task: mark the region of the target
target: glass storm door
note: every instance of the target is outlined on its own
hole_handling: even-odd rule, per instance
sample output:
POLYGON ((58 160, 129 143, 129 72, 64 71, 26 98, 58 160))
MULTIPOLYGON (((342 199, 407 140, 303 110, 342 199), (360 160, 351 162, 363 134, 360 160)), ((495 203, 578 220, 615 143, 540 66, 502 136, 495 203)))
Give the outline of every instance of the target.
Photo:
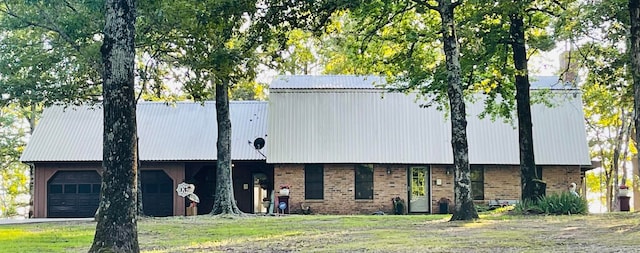
POLYGON ((429 176, 429 169, 426 167, 411 167, 410 170, 410 176, 409 180, 410 190, 410 195, 409 212, 430 212, 430 207, 429 176))

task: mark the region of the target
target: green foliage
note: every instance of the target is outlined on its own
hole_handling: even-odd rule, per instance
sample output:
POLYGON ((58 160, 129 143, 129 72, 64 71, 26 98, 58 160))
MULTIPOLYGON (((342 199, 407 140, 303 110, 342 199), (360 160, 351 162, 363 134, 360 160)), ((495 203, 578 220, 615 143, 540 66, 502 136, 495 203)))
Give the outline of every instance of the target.
POLYGON ((1 107, 0 110, 0 216, 11 216, 17 214, 17 207, 26 205, 27 203, 20 202, 19 199, 29 193, 29 182, 28 167, 20 162, 19 158, 25 146, 25 122, 20 121, 20 119, 15 113, 16 111, 8 107, 1 107))
POLYGON ((101 90, 98 85, 101 81, 100 70, 99 44, 96 40, 99 36, 102 24, 101 1, 93 2, 69 2, 33 1, 3 1, 0 5, 0 90, 3 96, 0 100, 0 106, 10 104, 18 104, 22 106, 30 106, 34 104, 42 104, 47 105, 59 102, 79 104, 85 101, 98 99, 101 90))
POLYGON ((559 194, 554 194, 548 195, 544 197, 538 201, 537 205, 544 213, 549 214, 561 215, 582 214, 586 214, 588 211, 588 205, 587 201, 583 198, 577 197, 568 192, 563 192, 559 194))
POLYGON ((525 199, 516 204, 516 205, 514 209, 514 212, 518 214, 537 214, 544 213, 544 210, 537 205, 537 202, 533 201, 529 199, 525 199))
MULTIPOLYGON (((327 33, 319 38, 320 42, 319 58, 328 74, 376 74, 385 76, 392 84, 389 88, 397 91, 424 93, 422 104, 429 106, 433 105, 443 110, 447 103, 446 87, 448 83, 445 68, 444 56, 440 39, 440 19, 436 11, 428 6, 436 2, 376 0, 363 3, 344 12, 336 13, 332 18, 332 23, 326 29, 327 33)), ((515 88, 514 81, 515 70, 511 56, 511 41, 509 37, 509 13, 516 10, 512 1, 466 1, 456 9, 456 30, 460 44, 460 61, 465 94, 470 99, 474 99, 470 95, 482 93, 486 110, 479 116, 493 119, 513 117, 515 88)), ((540 51, 550 50, 555 44, 554 36, 549 28, 555 19, 552 14, 561 13, 562 6, 571 1, 541 1, 521 1, 521 12, 528 8, 529 12, 524 16, 529 54, 534 54, 540 51)))
POLYGON ((526 200, 522 201, 516 205, 514 212, 520 214, 544 214, 561 215, 584 214, 588 213, 588 202, 583 198, 575 196, 569 192, 564 192, 547 195, 536 201, 526 200))
POLYGON ((244 80, 230 88, 230 100, 266 100, 266 95, 267 97, 266 91, 267 85, 259 83, 255 81, 248 81, 244 80))

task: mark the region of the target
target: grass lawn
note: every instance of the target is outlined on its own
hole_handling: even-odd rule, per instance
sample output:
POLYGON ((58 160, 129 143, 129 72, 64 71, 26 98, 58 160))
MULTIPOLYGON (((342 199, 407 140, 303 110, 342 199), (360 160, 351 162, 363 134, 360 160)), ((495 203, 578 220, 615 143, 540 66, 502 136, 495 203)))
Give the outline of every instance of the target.
MULTIPOLYGON (((519 216, 503 214, 482 215, 480 220, 469 222, 447 222, 449 215, 365 216, 296 215, 284 216, 254 216, 230 219, 207 216, 188 217, 144 218, 139 220, 138 227, 140 246, 143 252, 381 252, 624 252, 636 252, 640 247, 640 213, 612 213, 581 216, 519 216)), ((77 221, 12 225, 0 225, 0 252, 86 252, 91 244, 96 223, 77 221)))

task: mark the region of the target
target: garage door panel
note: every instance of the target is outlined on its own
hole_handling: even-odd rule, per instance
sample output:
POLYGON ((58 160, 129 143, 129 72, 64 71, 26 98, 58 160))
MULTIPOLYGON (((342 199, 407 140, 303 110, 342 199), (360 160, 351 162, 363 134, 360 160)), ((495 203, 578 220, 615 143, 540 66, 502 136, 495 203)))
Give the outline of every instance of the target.
POLYGON ((99 195, 101 179, 100 175, 95 171, 59 171, 48 181, 48 190, 47 203, 48 217, 93 217, 99 205, 99 195))
POLYGON ((147 171, 142 171, 143 201, 143 208, 145 215, 154 216, 156 217, 169 216, 173 215, 173 180, 164 172, 160 170, 151 170, 147 171))
POLYGON ((78 203, 78 206, 94 206, 100 203, 95 203, 97 202, 95 196, 94 198, 88 199, 79 199, 77 203, 78 203))

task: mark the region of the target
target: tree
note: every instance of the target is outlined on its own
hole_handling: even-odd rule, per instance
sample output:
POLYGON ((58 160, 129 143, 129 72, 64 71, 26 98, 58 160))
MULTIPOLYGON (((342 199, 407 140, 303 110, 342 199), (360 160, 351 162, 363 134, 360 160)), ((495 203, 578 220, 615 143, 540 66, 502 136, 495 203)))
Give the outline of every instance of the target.
MULTIPOLYGON (((552 49, 554 43, 553 38, 548 34, 549 26, 553 17, 562 13, 562 5, 571 1, 554 1, 538 0, 518 1, 506 0, 489 2, 483 1, 472 1, 475 8, 474 20, 480 24, 480 30, 490 29, 490 31, 479 35, 483 48, 490 52, 495 52, 501 57, 510 58, 510 60, 499 60, 503 68, 494 69, 489 73, 494 73, 498 76, 507 76, 511 80, 498 80, 496 87, 509 90, 514 85, 519 138, 521 178, 521 199, 536 201, 545 193, 545 184, 536 173, 533 134, 531 115, 531 99, 528 62, 530 55, 540 50, 544 51, 552 49)), ((491 63, 494 56, 481 61, 491 63)), ((502 95, 510 95, 509 92, 501 92, 502 95)), ((498 113, 504 117, 510 114, 498 113)))
MULTIPOLYGON (((194 100, 201 101, 215 94, 216 102, 216 115, 218 127, 217 152, 217 177, 215 191, 215 199, 212 214, 227 214, 238 215, 242 214, 235 202, 232 180, 231 151, 231 123, 229 117, 229 89, 231 85, 237 83, 248 75, 253 75, 253 67, 249 65, 253 48, 244 48, 246 33, 239 30, 245 21, 243 14, 252 15, 256 10, 255 2, 249 1, 224 2, 214 1, 206 1, 195 3, 186 1, 179 4, 179 8, 175 10, 157 10, 166 11, 165 20, 161 20, 162 24, 168 25, 179 24, 180 29, 172 29, 174 36, 165 38, 165 43, 177 46, 173 52, 175 62, 181 67, 187 68, 190 79, 185 84, 185 88, 194 100), (183 13, 194 13, 185 17, 183 13)), ((163 2, 162 6, 176 7, 163 2)))
MULTIPOLYGON (((540 197, 544 196, 545 188, 544 184, 534 180, 539 179, 536 173, 536 167, 534 155, 533 130, 531 117, 530 86, 528 74, 527 57, 524 20, 522 12, 525 11, 520 7, 509 13, 510 25, 511 44, 513 52, 513 60, 516 71, 515 75, 518 127, 520 156, 521 178, 521 199, 526 200, 537 201, 540 197)), ((519 6, 519 4, 514 5, 519 6)))
MULTIPOLYGON (((588 134, 592 157, 601 161, 602 165, 602 177, 592 179, 601 179, 605 182, 600 182, 605 190, 606 204, 609 210, 614 210, 617 205, 618 184, 626 184, 626 165, 629 159, 638 160, 637 156, 632 158, 637 149, 633 145, 629 145, 634 134, 632 124, 637 118, 637 111, 633 105, 638 102, 634 97, 635 91, 634 76, 637 72, 634 68, 631 39, 633 30, 630 23, 631 7, 630 1, 622 0, 611 1, 575 2, 568 10, 556 27, 559 35, 570 43, 573 51, 570 56, 586 71, 587 78, 582 85, 588 128, 588 134)), ((632 161, 632 165, 638 164, 632 161)))
POLYGON ((451 113, 453 155, 455 168, 454 173, 455 210, 451 220, 466 220, 477 219, 478 215, 471 196, 471 185, 466 128, 467 123, 466 119, 465 100, 464 101, 461 69, 459 58, 460 52, 458 48, 458 43, 455 30, 454 9, 463 2, 462 1, 438 0, 438 7, 429 6, 439 12, 441 21, 444 50, 446 57, 446 63, 448 86, 447 91, 451 113))
POLYGON ((409 1, 401 2, 380 0, 373 1, 350 7, 348 15, 336 18, 344 22, 342 26, 335 25, 337 31, 348 28, 346 34, 356 34, 352 36, 336 37, 335 45, 346 48, 345 52, 333 54, 336 58, 329 57, 327 69, 333 72, 363 74, 373 73, 386 75, 393 86, 392 90, 405 92, 418 91, 422 97, 428 99, 426 105, 445 104, 450 111, 452 130, 452 144, 455 170, 454 175, 455 209, 452 220, 469 220, 479 218, 471 197, 471 186, 466 129, 466 119, 464 91, 467 87, 463 81, 463 77, 454 11, 459 8, 463 1, 440 0, 436 1, 409 1), (433 45, 443 46, 443 52, 433 45))
MULTIPOLYGON (((91 37, 94 30, 100 22, 93 22, 93 18, 101 15, 90 15, 96 6, 91 4, 78 5, 74 4, 65 5, 39 1, 34 2, 14 1, 0 2, 0 90, 2 94, 0 101, 0 107, 9 107, 21 112, 20 116, 27 120, 30 134, 34 129, 43 107, 56 103, 77 104, 98 99, 100 91, 98 70, 93 68, 97 65, 97 48, 91 37)), ((30 168, 30 186, 31 206, 33 202, 34 170, 30 168)))
MULTIPOLYGON (((634 131, 635 129, 636 150, 640 150, 640 144, 638 144, 638 140, 640 140, 640 0, 629 0, 628 8, 629 6, 630 26, 629 44, 630 64, 630 72, 632 73, 634 106, 634 115, 633 119, 635 124, 634 131)), ((636 155, 635 159, 636 161, 636 165, 640 164, 639 160, 640 156, 636 155)), ((640 175, 640 166, 636 167, 638 175, 640 175)), ((637 199, 640 198, 640 196, 634 196, 636 203, 638 203, 637 199)), ((637 186, 640 186, 638 182, 637 186)))
POLYGON ((29 178, 27 173, 28 169, 26 165, 20 163, 19 158, 21 153, 25 146, 24 137, 26 133, 23 127, 21 127, 24 123, 16 113, 18 109, 7 107, 0 107, 0 217, 13 216, 19 214, 17 207, 22 207, 25 203, 19 203, 19 198, 23 195, 28 194, 28 184, 29 178))
POLYGON ((157 60, 185 69, 184 89, 193 100, 200 101, 216 96, 216 115, 218 124, 217 183, 215 190, 215 198, 212 214, 216 215, 220 214, 243 215, 236 205, 233 191, 230 142, 231 126, 229 118, 229 90, 240 84, 253 82, 260 51, 264 53, 268 44, 282 39, 278 36, 295 27, 302 26, 330 11, 317 12, 310 9, 318 7, 332 9, 314 1, 301 1, 297 2, 273 0, 263 2, 253 0, 231 1, 212 1, 156 1, 157 8, 149 8, 148 15, 142 17, 142 23, 148 25, 146 36, 155 38, 154 43, 162 51, 157 60))
POLYGON ((136 6, 134 0, 107 0, 105 4, 105 22, 103 44, 101 48, 103 67, 103 92, 104 100, 103 105, 104 117, 103 170, 100 203, 97 216, 97 224, 93 244, 89 252, 139 252, 136 215, 136 201, 137 145, 135 99, 134 92, 135 32, 136 6))
POLYGON ((619 179, 618 172, 621 168, 625 168, 626 161, 632 156, 628 150, 632 123, 630 95, 627 100, 615 89, 611 89, 610 85, 621 85, 621 83, 616 84, 617 76, 609 74, 625 69, 624 61, 619 58, 609 58, 606 53, 602 52, 599 57, 593 57, 594 63, 586 63, 591 65, 606 59, 610 59, 614 62, 609 62, 608 67, 599 67, 600 71, 590 71, 583 85, 585 115, 589 136, 589 143, 592 157, 600 161, 602 170, 600 178, 587 178, 604 181, 599 183, 589 182, 587 183, 601 185, 597 190, 604 193, 605 204, 608 210, 614 210, 619 179))
MULTIPOLYGON (((24 109, 22 115, 29 121, 31 132, 35 127, 42 108, 54 104, 77 105, 101 102, 101 81, 102 64, 99 59, 99 49, 103 35, 101 30, 104 26, 103 1, 88 2, 70 1, 55 2, 45 1, 9 1, 0 2, 0 88, 4 96, 0 100, 0 106, 18 105, 24 109)), ((168 90, 164 80, 173 73, 166 66, 150 60, 145 56, 159 53, 150 38, 143 37, 137 60, 137 76, 141 82, 136 90, 140 92, 138 97, 147 100, 175 100, 180 98, 168 90)), ((141 187, 137 187, 140 203, 139 214, 142 216, 141 187)), ((153 6, 153 1, 148 1, 144 4, 153 6)), ((30 182, 31 192, 33 189, 33 181, 30 182)))

